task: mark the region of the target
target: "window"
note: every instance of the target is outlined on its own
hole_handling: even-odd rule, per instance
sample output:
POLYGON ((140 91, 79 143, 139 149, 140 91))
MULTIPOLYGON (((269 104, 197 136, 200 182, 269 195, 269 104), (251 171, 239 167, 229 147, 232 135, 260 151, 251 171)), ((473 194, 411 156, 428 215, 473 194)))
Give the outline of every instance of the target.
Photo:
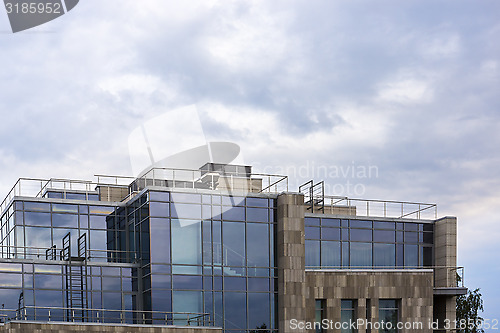
POLYGON ((342 327, 341 332, 344 333, 353 333, 357 331, 351 327, 351 323, 355 322, 356 320, 356 309, 357 301, 355 300, 341 300, 341 317, 342 327), (343 324, 346 323, 348 324, 343 324))
POLYGON ((397 328, 397 324, 399 320, 399 301, 395 299, 379 299, 379 321, 384 323, 383 328, 385 329, 380 329, 379 332, 392 333, 398 332, 397 328))
POLYGON ((315 304, 315 325, 316 333, 320 333, 324 332, 323 328, 321 324, 324 319, 325 319, 326 315, 326 300, 324 299, 316 299, 315 304))

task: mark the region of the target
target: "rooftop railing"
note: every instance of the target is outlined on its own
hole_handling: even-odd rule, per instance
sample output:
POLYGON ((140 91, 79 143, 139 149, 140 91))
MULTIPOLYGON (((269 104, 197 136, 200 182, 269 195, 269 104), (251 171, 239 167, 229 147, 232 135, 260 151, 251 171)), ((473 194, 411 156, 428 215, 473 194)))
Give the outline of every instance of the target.
POLYGON ((17 309, 0 309, 0 319, 4 323, 17 320, 60 322, 106 323, 129 324, 152 325, 168 325, 191 326, 205 327, 214 325, 209 313, 183 312, 146 311, 134 310, 125 310, 99 309, 76 307, 55 307, 33 306, 22 306, 17 309))
POLYGON ((395 218, 399 219, 403 218, 422 219, 437 219, 437 204, 414 202, 384 200, 362 199, 334 196, 324 196, 324 205, 316 205, 309 211, 315 213, 336 214, 340 215, 359 216, 374 217, 395 218))
POLYGON ((388 270, 392 271, 397 270, 427 270, 431 269, 435 271, 434 282, 434 286, 441 286, 442 281, 436 281, 443 278, 443 276, 450 279, 445 284, 449 287, 457 287, 464 288, 464 267, 460 266, 351 266, 347 267, 343 266, 306 266, 305 269, 311 271, 317 271, 340 270, 346 271, 351 270, 362 270, 381 271, 388 270))
POLYGON ((278 193, 288 191, 288 177, 282 175, 253 173, 248 175, 244 175, 232 173, 227 173, 215 171, 211 172, 200 170, 175 168, 163 168, 157 167, 150 170, 143 175, 137 178, 133 183, 133 190, 141 190, 148 186, 155 186, 177 188, 204 189, 220 191, 266 193, 278 193))

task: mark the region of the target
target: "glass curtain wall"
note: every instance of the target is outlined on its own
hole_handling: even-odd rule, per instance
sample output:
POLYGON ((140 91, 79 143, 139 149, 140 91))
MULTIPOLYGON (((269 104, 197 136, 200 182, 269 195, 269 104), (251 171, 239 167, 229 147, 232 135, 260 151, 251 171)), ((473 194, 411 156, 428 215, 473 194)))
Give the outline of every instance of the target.
POLYGON ((173 324, 188 324, 187 315, 178 313, 191 313, 189 320, 194 320, 196 314, 207 313, 201 320, 210 318, 216 326, 222 326, 226 332, 253 330, 259 328, 275 330, 276 276, 274 247, 275 229, 275 199, 264 197, 233 197, 221 195, 150 191, 139 200, 134 214, 129 214, 129 230, 134 230, 135 235, 128 238, 134 240, 136 249, 144 250, 145 239, 149 239, 149 258, 141 252, 145 301, 150 302, 152 311, 170 309, 174 313, 171 319, 173 324), (149 217, 144 220, 136 219, 137 211, 147 206, 149 210, 149 217))
POLYGON ((359 268, 368 268, 403 267, 408 268, 433 266, 433 223, 427 223, 380 221, 310 217, 305 217, 305 225, 306 267, 359 268))

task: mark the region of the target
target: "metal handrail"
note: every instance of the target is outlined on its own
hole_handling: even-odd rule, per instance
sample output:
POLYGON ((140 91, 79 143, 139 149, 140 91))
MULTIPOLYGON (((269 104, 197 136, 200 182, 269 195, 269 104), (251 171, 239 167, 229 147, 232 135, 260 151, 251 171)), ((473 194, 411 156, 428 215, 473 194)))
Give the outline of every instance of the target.
MULTIPOLYGON (((48 247, 16 246, 0 245, 0 259, 46 259, 47 250, 54 250, 58 253, 59 248, 52 247, 48 247), (2 250, 7 249, 8 251, 2 250)), ((110 250, 88 249, 87 252, 89 253, 86 259, 88 260, 97 259, 105 259, 109 262, 114 262, 124 256, 126 258, 130 257, 136 260, 137 253, 134 251, 114 250, 110 250), (101 253, 103 255, 97 255, 101 253)), ((57 261, 57 254, 53 260, 57 261)), ((64 261, 61 257, 58 261, 64 261)))
POLYGON ((414 215, 416 219, 421 219, 423 212, 431 211, 432 218, 437 219, 437 205, 430 203, 403 201, 372 199, 366 199, 352 198, 341 196, 325 196, 324 210, 326 214, 329 210, 332 214, 335 208, 344 207, 348 213, 344 215, 350 215, 372 217, 381 217, 398 218, 400 219, 414 215), (379 213, 374 209, 378 208, 381 212, 379 213), (388 212, 388 208, 392 208, 392 212, 388 212))
POLYGON ((174 325, 179 322, 184 323, 188 326, 213 326, 214 322, 211 318, 210 313, 160 311, 138 310, 123 310, 95 308, 70 307, 25 306, 18 309, 0 309, 0 317, 5 318, 5 322, 16 320, 37 320, 37 316, 49 321, 64 322, 73 322, 77 321, 84 322, 104 323, 108 321, 115 324, 118 319, 121 323, 131 322, 142 324, 150 324, 154 322, 155 324, 174 325), (126 318, 126 315, 131 315, 133 318, 126 318), (13 313, 13 316, 9 316, 8 313, 13 313), (118 314, 119 317, 111 316, 118 314), (71 315, 64 315, 69 312, 71 315))
POLYGON ((330 270, 370 270, 377 271, 388 270, 392 271, 397 270, 428 270, 445 269, 451 272, 454 271, 458 277, 455 278, 456 281, 455 286, 458 287, 464 287, 464 266, 306 266, 305 269, 306 271, 311 270, 317 271, 330 270))

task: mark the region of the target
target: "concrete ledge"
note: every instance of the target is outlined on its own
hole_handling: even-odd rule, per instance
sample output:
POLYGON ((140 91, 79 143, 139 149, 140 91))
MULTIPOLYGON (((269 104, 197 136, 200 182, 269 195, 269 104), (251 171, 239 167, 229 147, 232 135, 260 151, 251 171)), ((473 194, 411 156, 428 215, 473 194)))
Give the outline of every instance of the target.
POLYGON ((467 294, 468 289, 465 287, 437 287, 439 288, 434 288, 434 295, 439 295, 454 296, 463 295, 467 294))

